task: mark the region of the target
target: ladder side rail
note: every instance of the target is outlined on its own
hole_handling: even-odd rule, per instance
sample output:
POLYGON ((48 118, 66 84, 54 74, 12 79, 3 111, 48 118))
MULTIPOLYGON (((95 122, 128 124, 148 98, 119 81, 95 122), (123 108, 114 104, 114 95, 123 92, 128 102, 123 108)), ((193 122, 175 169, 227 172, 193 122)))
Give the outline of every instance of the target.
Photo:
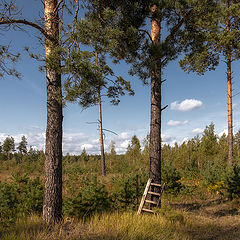
POLYGON ((137 214, 139 215, 140 214, 142 209, 145 202, 146 197, 148 193, 149 188, 151 184, 152 179, 148 179, 148 181, 143 194, 140 204, 138 210, 137 214))

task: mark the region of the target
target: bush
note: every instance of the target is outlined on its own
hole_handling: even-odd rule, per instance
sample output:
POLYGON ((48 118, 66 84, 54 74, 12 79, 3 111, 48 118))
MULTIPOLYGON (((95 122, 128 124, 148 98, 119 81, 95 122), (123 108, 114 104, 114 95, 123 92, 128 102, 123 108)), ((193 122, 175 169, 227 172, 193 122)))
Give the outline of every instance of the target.
POLYGON ((164 164, 162 167, 162 176, 163 182, 167 183, 165 185, 164 191, 166 192, 175 194, 179 192, 182 188, 183 187, 180 181, 181 177, 180 173, 171 165, 169 164, 164 164))
POLYGON ((38 177, 32 180, 26 174, 22 174, 16 172, 12 174, 12 182, 8 183, 0 183, 0 219, 3 224, 8 225, 16 220, 16 218, 25 215, 30 215, 31 213, 35 213, 40 214, 42 210, 43 200, 43 185, 38 177))
POLYGON ((210 161, 206 164, 205 168, 202 172, 202 174, 204 178, 204 185, 208 186, 211 185, 216 185, 216 183, 220 182, 225 178, 226 172, 226 165, 222 164, 220 160, 216 159, 213 159, 215 160, 210 161))
POLYGON ((125 208, 131 207, 129 208, 135 208, 138 203, 137 199, 139 199, 142 195, 147 181, 147 177, 145 176, 141 176, 133 174, 127 174, 129 175, 124 174, 112 179, 112 187, 113 185, 112 192, 112 197, 116 207, 125 208))
POLYGON ((228 194, 228 197, 232 200, 234 198, 240 198, 240 166, 234 165, 232 168, 229 172, 226 177, 226 190, 228 194))
POLYGON ((88 177, 84 180, 82 181, 80 191, 76 193, 76 188, 74 184, 70 187, 69 192, 70 190, 70 197, 65 197, 63 203, 63 207, 64 213, 65 215, 78 217, 89 216, 93 214, 98 212, 102 212, 110 209, 111 205, 111 198, 109 198, 109 195, 106 189, 105 185, 98 182, 96 176, 92 177, 88 177))

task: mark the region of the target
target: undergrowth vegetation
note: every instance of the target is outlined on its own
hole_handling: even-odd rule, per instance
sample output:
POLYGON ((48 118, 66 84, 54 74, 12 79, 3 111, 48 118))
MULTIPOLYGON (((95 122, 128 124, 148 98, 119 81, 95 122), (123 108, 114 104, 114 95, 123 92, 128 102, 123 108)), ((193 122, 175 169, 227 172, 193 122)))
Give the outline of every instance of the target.
MULTIPOLYGON (((157 216, 145 216, 137 217, 135 214, 138 207, 148 178, 149 150, 149 138, 146 138, 144 149, 141 150, 139 146, 130 145, 125 155, 117 155, 115 151, 106 154, 107 177, 102 177, 100 155, 88 155, 85 150, 80 156, 72 156, 68 154, 63 158, 63 212, 66 223, 55 228, 62 231, 58 237, 54 236, 58 230, 48 232, 40 221, 43 201, 43 186, 44 178, 43 173, 44 155, 42 151, 32 151, 18 157, 18 153, 12 154, 10 160, 0 152, 0 229, 1 239, 109 239, 199 239, 189 237, 188 231, 192 231, 192 224, 197 228, 196 223, 189 223, 191 216, 185 212, 181 212, 177 209, 196 211, 203 207, 206 201, 211 205, 211 201, 216 199, 221 203, 240 198, 240 167, 238 153, 240 141, 235 135, 234 167, 227 167, 227 148, 224 148, 227 140, 225 135, 218 139, 215 135, 213 125, 209 125, 205 131, 202 138, 194 138, 180 145, 170 146, 164 145, 162 149, 162 181, 166 183, 163 198, 163 208, 156 210, 157 216), (71 226, 70 230, 73 235, 79 233, 79 237, 69 238, 65 230, 60 229, 67 225, 71 226), (17 231, 21 224, 23 225, 18 235, 17 231), (11 235, 17 234, 18 238, 11 237, 11 235), (30 236, 25 238, 25 234, 30 234, 30 236), (15 227, 16 231, 11 232, 15 227), (36 238, 31 235, 36 234, 36 238)), ((235 216, 239 215, 239 202, 236 207, 225 211, 235 216)), ((208 220, 212 224, 216 227, 212 221, 208 220)))

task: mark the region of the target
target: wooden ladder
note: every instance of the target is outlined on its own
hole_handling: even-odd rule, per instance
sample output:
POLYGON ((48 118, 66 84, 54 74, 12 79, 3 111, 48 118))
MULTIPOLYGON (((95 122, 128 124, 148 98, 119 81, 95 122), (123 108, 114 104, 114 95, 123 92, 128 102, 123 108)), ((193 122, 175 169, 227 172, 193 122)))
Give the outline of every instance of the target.
POLYGON ((151 213, 154 213, 154 211, 150 209, 150 204, 155 205, 153 206, 158 207, 160 202, 161 198, 164 188, 165 182, 163 185, 155 183, 152 182, 152 179, 148 179, 148 181, 145 188, 140 204, 138 210, 137 214, 139 215, 143 211, 151 213), (161 188, 160 193, 154 192, 151 191, 150 188, 152 186, 161 188), (153 195, 157 197, 157 201, 148 200, 147 197, 149 195, 153 195), (149 208, 144 208, 144 204, 147 203, 149 204, 149 208))

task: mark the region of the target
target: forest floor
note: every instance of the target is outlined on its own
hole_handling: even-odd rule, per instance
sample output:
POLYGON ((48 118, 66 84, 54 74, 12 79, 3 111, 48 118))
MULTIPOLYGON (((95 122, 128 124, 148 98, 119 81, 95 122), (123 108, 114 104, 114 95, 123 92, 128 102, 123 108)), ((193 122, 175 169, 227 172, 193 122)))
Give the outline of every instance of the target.
POLYGON ((33 239, 50 240, 61 239, 68 240, 73 239, 96 240, 100 239, 113 240, 159 240, 163 239, 170 240, 240 240, 240 200, 226 201, 219 199, 203 200, 189 199, 181 201, 164 200, 163 207, 155 215, 147 214, 143 214, 139 217, 134 211, 126 212, 119 212, 105 213, 101 215, 95 215, 88 219, 80 220, 68 218, 62 223, 55 226, 51 229, 47 229, 41 221, 41 217, 33 216, 19 220, 13 228, 0 232, 2 240, 8 240, 12 239, 17 240, 33 239))
POLYGON ((240 200, 227 201, 222 199, 200 200, 195 200, 193 201, 189 200, 184 202, 171 202, 170 206, 177 211, 182 211, 185 215, 188 220, 188 224, 186 224, 184 229, 187 239, 200 240, 240 240, 240 200))

